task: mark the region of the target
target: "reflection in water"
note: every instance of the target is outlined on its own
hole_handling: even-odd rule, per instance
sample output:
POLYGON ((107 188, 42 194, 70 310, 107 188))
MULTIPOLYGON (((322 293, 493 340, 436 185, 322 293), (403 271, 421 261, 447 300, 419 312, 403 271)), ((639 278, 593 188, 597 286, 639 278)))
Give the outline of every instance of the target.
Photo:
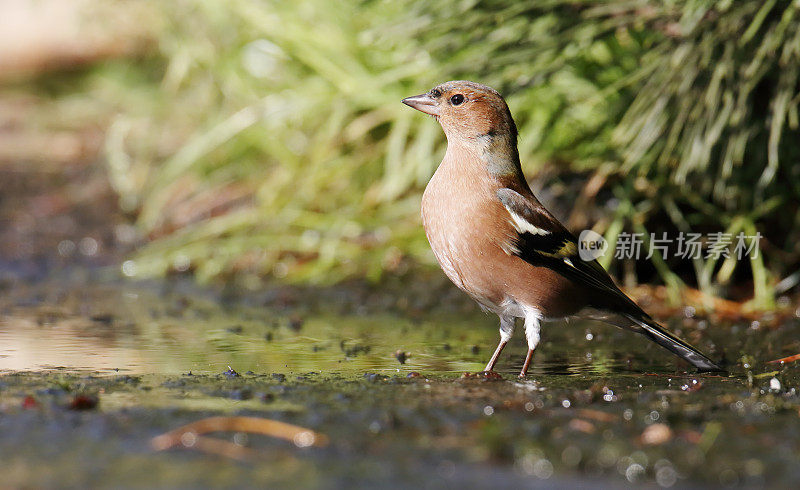
MULTIPOLYGON (((240 372, 320 372, 346 374, 376 371, 388 374, 416 371, 439 373, 481 370, 498 335, 492 318, 475 313, 429 312, 412 319, 404 315, 351 313, 319 314, 307 303, 291 309, 227 304, 195 294, 158 294, 141 286, 122 285, 84 286, 79 288, 59 286, 33 292, 22 291, 3 299, 0 321, 0 370, 36 370, 52 367, 100 371, 174 374, 187 372, 220 373, 230 365, 240 372), (405 364, 400 364, 395 354, 399 350, 407 353, 405 364)), ((545 328, 531 374, 573 376, 650 371, 675 372, 675 360, 637 336, 600 325, 571 322, 568 328, 545 328), (590 327, 596 334, 585 334, 590 327)), ((522 335, 518 335, 497 366, 503 375, 515 376, 525 353, 522 335)))

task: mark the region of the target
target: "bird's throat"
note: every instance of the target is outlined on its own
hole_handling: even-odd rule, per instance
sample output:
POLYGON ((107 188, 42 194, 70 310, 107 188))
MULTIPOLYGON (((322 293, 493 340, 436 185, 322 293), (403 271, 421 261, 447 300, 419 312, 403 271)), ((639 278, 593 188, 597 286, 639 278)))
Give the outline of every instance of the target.
POLYGON ((454 139, 448 138, 448 148, 442 165, 449 168, 453 179, 473 179, 477 182, 485 181, 486 173, 492 181, 501 186, 515 189, 528 188, 521 167, 516 142, 507 139, 500 135, 496 135, 491 138, 471 139, 454 139))
POLYGON ((501 182, 525 182, 521 167, 516 141, 505 141, 500 137, 494 137, 485 147, 480 157, 484 163, 489 174, 492 178, 501 182))

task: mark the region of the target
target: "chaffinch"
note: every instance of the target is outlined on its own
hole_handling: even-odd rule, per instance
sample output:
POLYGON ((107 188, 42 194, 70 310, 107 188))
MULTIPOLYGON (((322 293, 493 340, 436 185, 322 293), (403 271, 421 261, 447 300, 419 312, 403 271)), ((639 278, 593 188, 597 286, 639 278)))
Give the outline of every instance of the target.
POLYGON ((507 104, 499 93, 490 87, 468 81, 450 81, 437 86, 427 93, 403 99, 402 103, 436 118, 445 132, 448 144, 444 158, 424 191, 421 208, 424 229, 435 256, 446 275, 485 310, 496 313, 500 319, 500 342, 486 367, 487 372, 492 371, 502 350, 512 336, 516 318, 523 318, 528 350, 520 375, 525 377, 540 336, 541 321, 578 316, 597 319, 641 334, 704 371, 721 371, 720 367, 696 349, 664 329, 619 289, 597 260, 584 260, 580 257, 577 240, 535 197, 522 173, 517 146, 517 129, 507 104))

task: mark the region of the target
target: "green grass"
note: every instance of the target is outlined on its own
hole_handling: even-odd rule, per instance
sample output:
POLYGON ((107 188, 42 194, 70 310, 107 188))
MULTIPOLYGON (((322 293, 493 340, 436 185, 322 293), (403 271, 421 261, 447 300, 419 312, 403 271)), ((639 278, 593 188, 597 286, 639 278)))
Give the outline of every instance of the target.
POLYGON ((796 2, 600 1, 489 2, 350 1, 333 5, 316 0, 297 3, 205 0, 164 3, 157 59, 140 69, 161 68, 159 84, 139 82, 125 94, 125 108, 110 127, 106 146, 111 178, 125 208, 136 215, 140 229, 153 240, 133 257, 137 275, 156 275, 189 268, 203 281, 234 276, 325 283, 361 275, 375 279, 416 263, 433 264, 418 218, 418 197, 443 154, 444 139, 437 124, 398 102, 447 79, 468 78, 490 84, 506 95, 520 128, 520 150, 526 171, 567 203, 579 202, 585 207, 569 219, 573 225, 590 226, 612 238, 621 231, 760 231, 765 237, 758 260, 722 263, 701 259, 688 266, 655 258, 654 269, 675 292, 687 282, 715 295, 731 295, 730 285, 749 284, 755 306, 770 306, 776 281, 800 265, 797 199, 800 183, 797 147, 800 55, 800 7, 796 2), (599 191, 572 182, 603 183, 599 191))

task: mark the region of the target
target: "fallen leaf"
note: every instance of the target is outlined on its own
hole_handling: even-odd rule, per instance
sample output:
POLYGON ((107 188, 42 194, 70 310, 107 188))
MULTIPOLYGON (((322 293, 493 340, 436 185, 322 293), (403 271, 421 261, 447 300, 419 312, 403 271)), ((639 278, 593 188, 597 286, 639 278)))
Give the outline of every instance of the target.
POLYGON ((576 418, 569 421, 569 426, 571 429, 589 434, 595 433, 596 427, 591 422, 581 419, 576 418))
MULTIPOLYGON (((186 447, 195 447, 200 439, 200 435, 211 432, 220 432, 224 431, 252 433, 265 435, 283 439, 293 442, 297 447, 324 446, 329 442, 327 436, 306 428, 274 420, 255 417, 210 417, 183 426, 153 438, 151 444, 155 450, 164 450, 179 445, 186 447)), ((206 446, 197 448, 202 449, 208 448, 213 452, 226 445, 208 441, 205 437, 201 443, 206 446)), ((232 457, 238 457, 227 453, 232 457)))
POLYGON ((641 443, 645 445, 660 445, 672 439, 673 433, 669 426, 663 423, 654 423, 646 428, 643 432, 640 439, 641 443))
POLYGON ((795 354, 797 355, 790 356, 783 358, 775 360, 770 361, 766 362, 770 364, 785 363, 800 360, 800 354, 795 354))
POLYGON ((618 416, 605 412, 599 410, 589 409, 580 409, 577 413, 579 416, 601 422, 613 422, 618 420, 618 416))

